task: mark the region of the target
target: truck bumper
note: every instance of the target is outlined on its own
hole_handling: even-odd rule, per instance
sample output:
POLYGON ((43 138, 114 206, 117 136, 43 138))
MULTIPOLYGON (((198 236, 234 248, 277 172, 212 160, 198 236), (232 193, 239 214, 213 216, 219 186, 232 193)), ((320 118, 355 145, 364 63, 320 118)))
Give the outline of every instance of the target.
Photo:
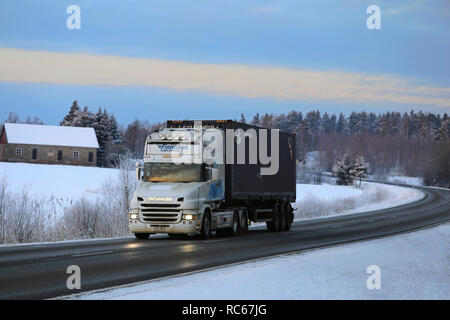
POLYGON ((173 224, 157 224, 143 223, 137 220, 129 220, 129 225, 128 223, 129 228, 132 233, 150 233, 154 234, 158 233, 175 234, 200 234, 200 224, 196 221, 184 221, 184 220, 179 223, 173 224))

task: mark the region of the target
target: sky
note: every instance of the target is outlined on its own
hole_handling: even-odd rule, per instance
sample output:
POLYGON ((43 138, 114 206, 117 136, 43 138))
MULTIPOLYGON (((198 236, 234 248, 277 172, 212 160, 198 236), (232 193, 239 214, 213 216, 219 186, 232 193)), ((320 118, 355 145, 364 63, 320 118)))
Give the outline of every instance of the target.
POLYGON ((248 1, 226 0, 155 1, 3 0, 0 4, 0 120, 6 119, 9 112, 16 112, 23 120, 28 116, 37 116, 47 124, 58 124, 67 112, 74 99, 95 111, 101 106, 113 113, 124 126, 137 118, 151 123, 172 119, 239 119, 241 112, 249 119, 256 113, 285 113, 291 110, 306 111, 318 109, 323 112, 339 113, 364 110, 373 112, 423 110, 442 114, 450 111, 450 4, 444 0, 378 1, 372 0, 314 1, 252 0, 248 1), (381 29, 369 30, 365 21, 372 15, 365 10, 371 5, 379 5, 381 29), (68 29, 65 21, 72 15, 66 12, 70 4, 80 7, 80 29, 68 29))

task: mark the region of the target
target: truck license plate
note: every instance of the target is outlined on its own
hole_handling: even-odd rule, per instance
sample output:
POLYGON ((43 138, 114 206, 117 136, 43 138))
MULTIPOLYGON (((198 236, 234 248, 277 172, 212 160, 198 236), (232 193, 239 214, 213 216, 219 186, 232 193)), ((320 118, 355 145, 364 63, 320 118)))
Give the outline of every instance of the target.
POLYGON ((155 226, 155 229, 156 231, 165 232, 167 227, 163 226, 155 226))

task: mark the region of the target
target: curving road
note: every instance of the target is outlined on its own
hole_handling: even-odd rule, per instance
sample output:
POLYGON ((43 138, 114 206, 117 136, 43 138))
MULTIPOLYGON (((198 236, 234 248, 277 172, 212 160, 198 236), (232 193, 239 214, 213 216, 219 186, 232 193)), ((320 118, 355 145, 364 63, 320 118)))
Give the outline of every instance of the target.
POLYGON ((420 187, 415 187, 426 194, 425 198, 417 202, 393 208, 356 214, 294 222, 291 232, 269 233, 263 228, 257 228, 242 236, 233 238, 213 237, 208 240, 189 239, 175 240, 162 236, 146 241, 129 238, 4 247, 0 247, 0 299, 37 299, 50 298, 162 277, 242 261, 285 253, 386 236, 450 221, 450 190, 420 187), (67 276, 66 270, 69 265, 78 265, 81 269, 82 290, 67 290, 66 285, 67 276))

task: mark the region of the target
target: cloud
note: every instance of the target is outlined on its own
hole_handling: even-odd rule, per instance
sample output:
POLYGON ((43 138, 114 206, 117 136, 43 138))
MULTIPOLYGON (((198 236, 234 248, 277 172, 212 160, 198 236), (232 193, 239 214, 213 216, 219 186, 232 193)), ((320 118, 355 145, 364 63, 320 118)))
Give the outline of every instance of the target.
POLYGON ((264 66, 250 66, 234 64, 216 64, 196 63, 145 58, 135 58, 84 53, 65 53, 4 48, 0 48, 0 82, 48 83, 57 84, 126 86, 139 86, 160 87, 183 91, 193 90, 216 94, 235 95, 248 98, 265 98, 281 100, 310 101, 330 101, 344 103, 394 103, 416 105, 429 105, 445 108, 450 108, 450 88, 425 85, 413 80, 393 75, 373 75, 335 70, 323 71, 264 66))

